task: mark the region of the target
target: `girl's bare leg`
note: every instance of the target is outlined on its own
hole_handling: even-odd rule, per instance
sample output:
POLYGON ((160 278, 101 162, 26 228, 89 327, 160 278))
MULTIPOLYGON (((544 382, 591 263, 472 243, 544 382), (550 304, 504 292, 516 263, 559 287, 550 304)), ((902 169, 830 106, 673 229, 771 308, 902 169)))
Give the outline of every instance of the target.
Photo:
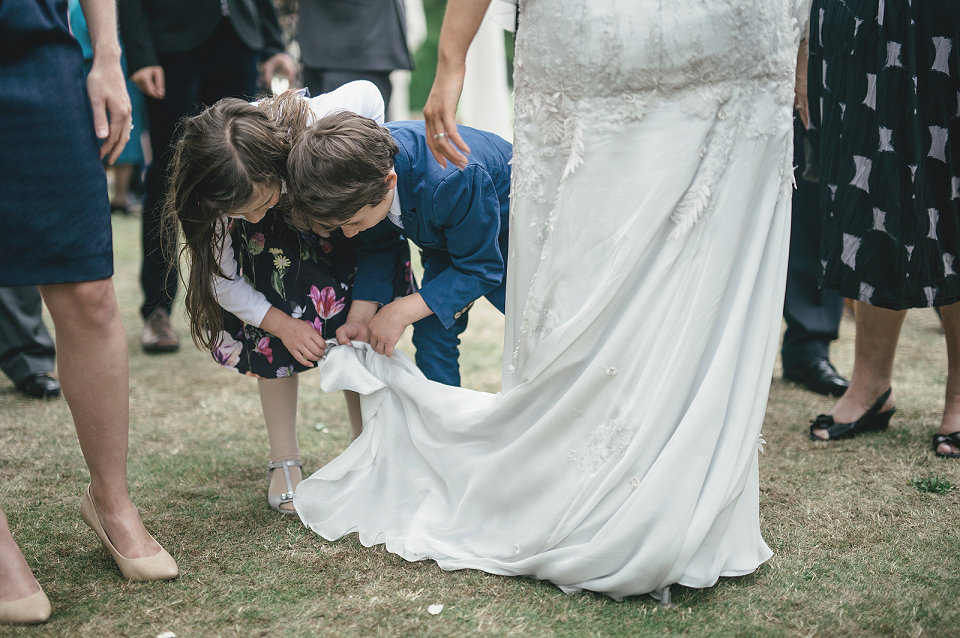
POLYGON ((55 325, 59 378, 65 398, 73 417, 81 449, 91 476, 91 488, 103 528, 118 551, 129 559, 155 555, 160 549, 144 527, 136 507, 129 498, 126 471, 128 447, 129 409, 128 358, 127 342, 111 278, 97 281, 39 286, 55 325))
MULTIPOLYGON (((274 462, 289 460, 300 460, 300 452, 296 431, 297 417, 298 375, 275 379, 258 378, 258 386, 270 447, 270 460, 274 462)), ((285 476, 281 468, 270 473, 269 495, 281 494, 287 491, 285 476)), ((289 467, 294 490, 302 479, 301 469, 297 467, 289 467)), ((279 507, 286 511, 294 511, 293 503, 285 503, 279 507)))

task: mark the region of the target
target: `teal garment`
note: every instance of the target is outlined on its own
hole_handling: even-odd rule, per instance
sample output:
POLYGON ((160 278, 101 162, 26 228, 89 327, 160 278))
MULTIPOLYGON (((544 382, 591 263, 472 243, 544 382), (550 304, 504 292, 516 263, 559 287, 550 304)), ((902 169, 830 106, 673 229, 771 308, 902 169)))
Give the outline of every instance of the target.
MULTIPOLYGON (((129 141, 115 163, 120 164, 132 164, 143 167, 145 161, 141 141, 141 137, 146 128, 144 113, 144 97, 136 85, 128 78, 126 83, 131 102, 133 126, 129 141)), ((68 19, 70 30, 81 46, 84 62, 84 71, 88 74, 92 65, 93 51, 89 33, 81 8, 79 0, 68 0, 68 19)), ((122 55, 121 62, 125 75, 127 74, 126 56, 122 55)))
POLYGON ((89 33, 80 5, 79 0, 68 0, 68 21, 70 29, 74 36, 80 44, 84 61, 91 61, 93 57, 93 51, 89 33))

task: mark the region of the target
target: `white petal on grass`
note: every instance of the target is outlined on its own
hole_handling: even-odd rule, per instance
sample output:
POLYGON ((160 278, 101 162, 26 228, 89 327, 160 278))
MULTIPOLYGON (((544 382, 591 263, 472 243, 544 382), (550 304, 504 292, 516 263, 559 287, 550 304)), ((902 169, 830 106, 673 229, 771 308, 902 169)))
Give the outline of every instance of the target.
POLYGON ((428 613, 432 615, 437 615, 441 613, 444 607, 444 604, 436 604, 430 605, 427 609, 428 613))

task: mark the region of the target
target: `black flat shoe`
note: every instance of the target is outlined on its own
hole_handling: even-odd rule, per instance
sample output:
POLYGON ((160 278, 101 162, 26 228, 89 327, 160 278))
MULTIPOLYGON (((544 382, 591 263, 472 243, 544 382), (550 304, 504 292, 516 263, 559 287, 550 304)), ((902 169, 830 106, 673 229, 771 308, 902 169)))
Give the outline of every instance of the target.
POLYGON ((945 443, 954 447, 960 449, 960 432, 956 432, 945 435, 937 434, 933 435, 932 447, 937 457, 950 458, 960 458, 960 453, 941 454, 937 451, 938 445, 945 443))
POLYGON ((784 366, 783 377, 801 385, 815 393, 837 397, 842 396, 850 383, 839 374, 828 359, 818 358, 799 365, 793 366, 784 366))
POLYGON ((892 387, 882 395, 867 412, 856 421, 848 423, 837 423, 831 415, 820 415, 811 422, 809 437, 812 441, 834 440, 850 438, 865 432, 885 430, 888 426, 890 419, 896 411, 896 407, 884 412, 879 412, 892 392, 892 387), (825 430, 829 438, 823 439, 815 434, 814 430, 825 430))
POLYGON ((46 372, 40 372, 29 376, 20 381, 16 386, 19 391, 31 397, 40 399, 53 398, 60 396, 61 390, 59 383, 46 372))

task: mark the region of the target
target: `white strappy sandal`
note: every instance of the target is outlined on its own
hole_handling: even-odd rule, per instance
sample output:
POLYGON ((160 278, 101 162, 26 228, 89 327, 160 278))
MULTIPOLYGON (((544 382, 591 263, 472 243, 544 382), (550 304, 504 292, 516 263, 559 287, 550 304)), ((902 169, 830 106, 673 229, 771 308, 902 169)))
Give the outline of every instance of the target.
POLYGON ((287 461, 268 462, 268 484, 273 470, 282 468, 286 484, 286 491, 276 495, 268 495, 268 504, 271 510, 277 511, 282 514, 296 514, 296 510, 281 509, 281 506, 287 503, 292 503, 294 494, 294 489, 289 468, 294 466, 298 467, 302 467, 302 462, 299 460, 285 460, 287 461))

